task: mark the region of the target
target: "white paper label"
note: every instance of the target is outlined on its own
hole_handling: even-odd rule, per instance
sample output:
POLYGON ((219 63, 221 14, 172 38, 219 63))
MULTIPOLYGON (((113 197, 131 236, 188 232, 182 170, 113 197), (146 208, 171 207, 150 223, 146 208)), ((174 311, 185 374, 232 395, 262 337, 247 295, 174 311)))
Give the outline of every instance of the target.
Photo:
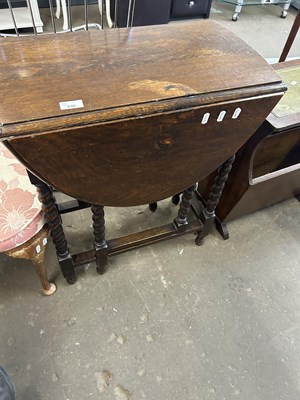
POLYGON ((236 108, 236 109, 233 114, 232 119, 237 119, 241 112, 242 111, 241 108, 236 108))
POLYGON ((78 108, 82 108, 84 107, 83 102, 81 99, 79 100, 75 100, 71 101, 61 102, 59 103, 60 107, 61 110, 74 109, 78 108))
POLYGON ((222 122, 225 116, 226 112, 225 110, 224 110, 220 112, 218 118, 217 117, 217 122, 222 122))
POLYGON ((210 117, 210 113, 205 113, 202 119, 201 124, 206 124, 208 121, 210 117))

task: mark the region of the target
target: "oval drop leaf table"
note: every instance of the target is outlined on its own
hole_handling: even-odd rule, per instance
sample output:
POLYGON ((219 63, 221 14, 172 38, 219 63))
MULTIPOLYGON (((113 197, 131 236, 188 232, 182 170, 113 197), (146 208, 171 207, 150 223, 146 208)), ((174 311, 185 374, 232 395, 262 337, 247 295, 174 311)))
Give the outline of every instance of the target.
MULTIPOLYGON (((147 240, 139 234, 135 237, 135 247, 186 232, 202 230, 199 214, 193 226, 187 222, 186 216, 192 200, 194 185, 228 160, 212 193, 212 204, 216 203, 231 166, 235 152, 245 143, 274 107, 286 89, 281 79, 266 61, 230 31, 215 22, 202 20, 185 23, 120 29, 0 39, 0 72, 1 92, 0 115, 0 138, 31 172, 34 180, 40 190, 63 272, 69 282, 75 282, 74 266, 96 257, 99 272, 103 272, 107 256, 130 248, 129 240, 116 250, 116 241, 105 241, 103 205, 123 207, 152 203, 184 191, 177 222, 151 234, 154 238, 147 240), (49 186, 93 206, 94 219, 95 249, 85 256, 79 255, 71 257, 53 204, 49 186)), ((213 214, 212 206, 205 218, 213 214)))

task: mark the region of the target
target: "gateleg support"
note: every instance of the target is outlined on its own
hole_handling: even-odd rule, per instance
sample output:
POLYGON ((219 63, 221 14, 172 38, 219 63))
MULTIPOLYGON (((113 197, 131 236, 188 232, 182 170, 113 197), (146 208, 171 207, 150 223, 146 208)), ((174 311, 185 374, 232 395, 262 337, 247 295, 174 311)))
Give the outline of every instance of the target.
POLYGON ((102 275, 103 274, 107 271, 108 265, 108 246, 106 240, 102 240, 104 241, 100 244, 96 244, 95 242, 95 252, 97 268, 96 267, 98 274, 102 275))
POLYGON ((44 213, 45 218, 49 228, 53 242, 55 246, 59 264, 61 268, 63 275, 69 284, 73 284, 76 282, 75 267, 72 257, 69 251, 68 244, 64 234, 61 218, 54 198, 52 192, 51 188, 44 182, 30 172, 28 170, 28 173, 31 183, 35 185, 37 188, 44 213))

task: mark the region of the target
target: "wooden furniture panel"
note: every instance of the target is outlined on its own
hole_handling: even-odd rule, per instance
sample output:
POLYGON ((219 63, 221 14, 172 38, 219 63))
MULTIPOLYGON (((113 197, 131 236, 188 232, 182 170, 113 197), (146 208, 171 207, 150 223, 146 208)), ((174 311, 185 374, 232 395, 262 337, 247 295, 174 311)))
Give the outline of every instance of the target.
POLYGON ((201 178, 205 177, 214 169, 235 153, 257 127, 258 121, 262 119, 271 105, 278 101, 275 96, 273 99, 261 98, 233 103, 224 103, 196 108, 190 110, 156 115, 147 118, 129 119, 120 124, 110 123, 68 130, 64 133, 59 131, 32 136, 28 147, 28 136, 8 141, 16 155, 22 155, 22 159, 29 169, 49 184, 69 195, 86 202, 112 206, 131 206, 150 203, 169 197, 182 191, 201 178), (239 120, 231 118, 238 107, 242 110, 239 120), (210 118, 207 124, 201 124, 204 114, 210 112, 210 118), (52 162, 41 164, 39 161, 42 153, 52 162), (227 112, 222 122, 216 121, 222 109, 227 112), (90 181, 91 170, 93 175, 93 185, 90 181), (80 170, 75 168, 80 159, 80 170), (255 112, 258 119, 251 118, 255 112))
MULTIPOLYGON (((299 94, 300 60, 296 60, 273 65, 274 69, 278 71, 289 87, 288 91, 272 111, 265 121, 254 134, 237 153, 236 160, 219 204, 216 211, 219 221, 223 223, 289 198, 300 194, 300 109, 299 94)), ((210 176, 199 182, 198 190, 205 200, 208 196, 209 189, 217 172, 215 170, 210 176)))
POLYGON ((31 171, 31 180, 38 187, 63 273, 69 283, 76 282, 74 266, 96 260, 98 273, 106 272, 107 256, 187 233, 197 233, 197 244, 201 243, 214 218, 214 212, 234 159, 233 155, 252 135, 281 98, 286 88, 278 74, 267 64, 265 60, 234 34, 214 21, 203 21, 181 24, 181 30, 176 25, 143 27, 105 31, 2 40, 0 74, 2 100, 0 104, 0 138, 31 171), (151 203, 183 191, 177 217, 171 224, 107 241, 105 237, 104 205, 123 206, 151 203), (71 257, 49 185, 92 205, 94 240, 94 250, 71 257), (205 210, 195 199, 195 183, 213 171, 222 164, 205 210), (192 203, 195 214, 194 220, 188 220, 188 213, 192 203))
MULTIPOLYGON (((3 126, 1 136, 6 135, 6 125, 28 123, 35 124, 36 129, 42 131, 55 119, 61 118, 61 126, 81 125, 101 121, 101 116, 107 120, 147 114, 157 112, 190 107, 189 101, 197 101, 192 96, 207 96, 206 104, 213 104, 222 93, 226 101, 231 94, 234 100, 243 96, 240 88, 249 88, 245 95, 251 96, 276 92, 270 84, 275 84, 278 91, 283 91, 278 85, 281 80, 268 64, 253 50, 231 32, 220 25, 211 21, 194 21, 181 24, 181 30, 176 25, 127 28, 100 32, 94 31, 71 33, 64 35, 46 35, 39 37, 6 38, 1 41, 1 60, 6 62, 0 63, 1 91, 0 115, 3 126), (84 107, 61 109, 60 103, 81 99, 84 107), (16 107, 16 92, 18 96, 18 103, 22 107, 16 107), (232 93, 233 89, 239 89, 238 93, 232 93), (76 120, 70 119, 76 116, 76 120)), ((16 135, 19 126, 7 127, 7 131, 16 135)), ((24 133, 23 124, 20 131, 24 133)))
POLYGON ((270 135, 258 145, 253 162, 253 166, 252 179, 257 178, 295 165, 300 162, 300 132, 298 127, 284 132, 270 135))
POLYGON ((265 176, 260 177, 259 179, 253 180, 253 183, 245 193, 242 201, 238 202, 228 215, 225 221, 233 220, 242 216, 269 206, 273 205, 273 204, 287 199, 300 194, 300 162, 298 164, 288 167, 265 176))

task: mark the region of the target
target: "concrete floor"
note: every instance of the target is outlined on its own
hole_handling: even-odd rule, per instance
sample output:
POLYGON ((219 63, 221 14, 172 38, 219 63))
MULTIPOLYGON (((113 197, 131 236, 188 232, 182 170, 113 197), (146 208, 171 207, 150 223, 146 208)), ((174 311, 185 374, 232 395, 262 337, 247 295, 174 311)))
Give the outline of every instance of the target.
MULTIPOLYGON (((235 33, 265 58, 269 59, 273 62, 277 62, 282 51, 297 12, 293 7, 290 7, 286 18, 280 18, 282 7, 281 5, 249 6, 244 6, 237 22, 232 21, 232 15, 234 11, 234 5, 213 1, 211 13, 211 18, 217 21, 235 33)), ((288 56, 300 58, 300 34, 298 34, 288 56)))
MULTIPOLYGON (((202 247, 195 246, 192 234, 111 258, 109 262, 110 268, 104 276, 97 275, 93 264, 80 268, 78 282, 73 286, 66 285, 60 273, 52 243, 47 247, 47 262, 50 277, 58 284, 58 292, 50 298, 39 295, 39 284, 30 263, 0 255, 0 362, 11 374, 20 400, 77 400, 82 399, 129 400, 227 400, 231 399, 256 400, 300 400, 300 206, 296 199, 290 200, 230 223, 230 240, 224 242, 215 231, 207 237, 202 247)), ((238 22, 229 21, 234 7, 214 2, 210 19, 216 19, 238 33, 265 57, 278 57, 296 12, 291 10, 286 20, 279 18, 280 8, 274 6, 245 8, 238 22)), ((171 221, 177 210, 167 199, 159 204, 159 208, 154 215, 145 206, 128 209, 107 209, 107 238, 171 221)), ((92 240, 90 210, 63 217, 71 250, 75 252, 90 248, 92 240)), ((300 48, 297 44, 291 56, 299 56, 300 48)))

